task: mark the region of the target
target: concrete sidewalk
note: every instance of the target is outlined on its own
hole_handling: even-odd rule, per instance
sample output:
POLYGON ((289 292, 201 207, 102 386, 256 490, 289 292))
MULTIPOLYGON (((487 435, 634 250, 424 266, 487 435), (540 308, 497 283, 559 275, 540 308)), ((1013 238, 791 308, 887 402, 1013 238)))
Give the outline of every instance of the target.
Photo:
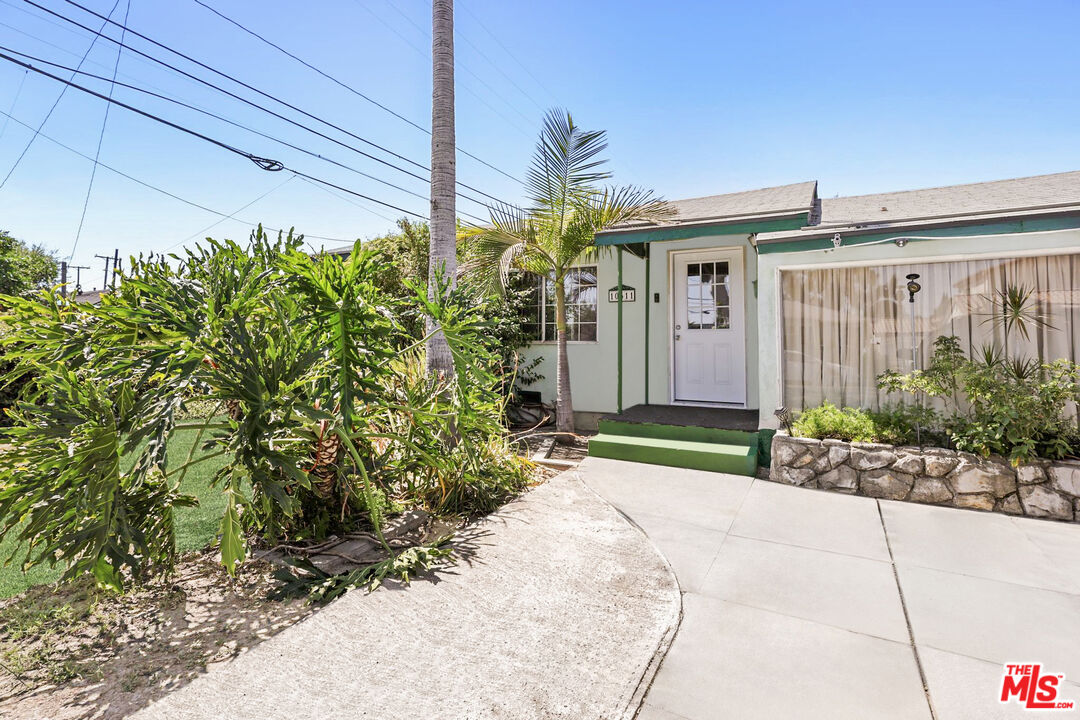
POLYGON ((456 568, 413 583, 410 587, 351 592, 326 608, 133 716, 141 720, 322 720, 414 718, 632 718, 679 621, 680 595, 674 574, 649 540, 571 473, 564 473, 461 533, 457 542, 467 557, 456 568))
MULTIPOLYGON (((684 593, 684 620, 645 700, 639 720, 818 718, 934 718, 944 720, 1031 717, 1015 703, 999 704, 1004 663, 1042 662, 1046 672, 1066 675, 1059 699, 1080 701, 1080 526, 814 491, 743 477, 590 458, 577 468, 581 477, 646 531, 673 565, 684 593)), ((1080 717, 1080 711, 1041 711, 1057 718, 1080 717)))

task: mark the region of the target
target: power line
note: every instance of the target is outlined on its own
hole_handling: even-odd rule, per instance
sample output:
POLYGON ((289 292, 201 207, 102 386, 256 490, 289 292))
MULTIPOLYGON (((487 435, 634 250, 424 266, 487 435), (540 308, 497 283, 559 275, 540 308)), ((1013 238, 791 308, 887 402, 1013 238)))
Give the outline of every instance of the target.
MULTIPOLYGON (((430 136, 431 131, 372 98, 347 83, 317 67, 236 20, 225 15, 202 0, 192 0, 196 3, 231 24, 331 81, 413 127, 430 136)), ((463 154, 491 169, 520 184, 522 181, 494 165, 457 146, 457 150, 463 154)))
MULTIPOLYGON (((94 164, 92 168, 84 203, 69 259, 73 259, 75 250, 78 244, 84 224, 93 187, 108 119, 111 104, 106 104, 94 158, 94 164)), ((122 52, 122 47, 118 47, 109 92, 109 98, 112 98, 115 87, 117 73, 122 52)), ((124 22, 126 26, 130 11, 130 0, 126 0, 124 22)), ((125 38, 122 30, 121 41, 125 38)))
MULTIPOLYGON (((229 215, 178 195, 113 167, 103 162, 98 162, 99 166, 141 186, 203 211, 228 219, 229 215)), ((93 162, 92 157, 42 132, 40 137, 88 161, 93 162)), ((22 121, 10 114, 0 110, 5 117, 29 130, 34 130, 33 126, 22 121)), ((347 243, 344 239, 312 235, 305 236, 328 241, 347 243)), ((247 225, 253 224, 234 217, 232 219, 247 225)), ((266 229, 273 232, 278 232, 278 229, 267 227, 266 229)))
POLYGON ((397 221, 370 208, 351 198, 339 194, 321 185, 312 182, 306 179, 300 178, 306 183, 338 199, 349 203, 389 222, 394 223, 397 221))
MULTIPOLYGON (((29 72, 28 70, 24 70, 23 76, 20 80, 18 87, 8 112, 13 112, 21 93, 27 76, 29 72)), ((6 119, 2 127, 0 127, 0 138, 2 138, 8 125, 8 119, 6 119)))
MULTIPOLYGON (((153 62, 176 72, 181 75, 213 89, 256 109, 354 152, 426 183, 429 179, 424 177, 371 154, 304 124, 241 96, 140 50, 120 42, 108 36, 97 33, 101 37, 153 62)), ((74 25, 90 32, 95 32, 92 28, 38 4, 32 0, 24 1, 74 25)), ((459 196, 485 207, 487 203, 458 191, 459 196)), ((497 202, 501 202, 495 197, 474 189, 462 183, 458 183, 463 187, 474 190, 497 202)), ((268 95, 266 96, 288 107, 295 107, 268 95)), ((338 128, 336 125, 320 120, 331 127, 338 128)), ((186 58, 187 56, 170 49, 174 53, 186 58)), ((132 34, 142 36, 138 33, 129 29, 132 34)), ((426 170, 426 166, 413 163, 426 170)), ((377 181, 390 185, 387 181, 379 180, 377 181)), ((243 86, 243 82, 233 80, 243 86)), ((202 64, 197 61, 191 60, 197 64, 202 64)), ((343 130, 347 134, 353 134, 343 130)))
MULTIPOLYGON (((354 1, 379 22, 409 46, 422 57, 430 61, 431 57, 430 52, 421 49, 385 20, 360 0, 354 1)), ((492 105, 481 95, 462 83, 461 88, 470 93, 473 97, 510 126, 527 137, 532 137, 531 133, 523 128, 492 105)))
MULTIPOLYGON (((21 162, 53 113, 66 92, 67 88, 66 85, 60 93, 39 125, 2 181, 0 181, 0 190, 4 187, 9 179, 21 162)), ((78 65, 80 69, 92 50, 105 27, 109 18, 105 18, 106 21, 97 32, 84 53, 78 65)), ((113 7, 110 11, 109 16, 114 12, 119 3, 119 0, 115 0, 113 7)))
MULTIPOLYGON (((470 68, 462 62, 458 62, 459 67, 495 96, 501 100, 528 123, 532 123, 534 121, 524 114, 502 94, 492 87, 470 68)), ((386 3, 400 16, 426 38, 430 39, 430 33, 420 26, 391 0, 386 0, 386 3)), ((460 32, 455 29, 455 36, 460 35, 460 32)), ((469 41, 463 37, 467 42, 469 41)))
POLYGON ((263 170, 272 171, 279 171, 287 169, 296 174, 384 206, 399 212, 426 220, 426 216, 402 208, 335 184, 324 179, 289 168, 279 161, 260 157, 196 131, 127 104, 30 65, 1 52, 0 58, 65 84, 93 96, 119 106, 147 118, 197 138, 240 156, 250 160, 263 170))
MULTIPOLYGON (((0 22, 0 27, 6 28, 21 35, 67 55, 79 58, 79 54, 20 28, 0 22)), ((33 18, 45 21, 83 39, 87 36, 54 20, 13 5, 9 0, 0 0, 0 3, 13 7, 33 18)), ((146 85, 171 97, 181 98, 182 96, 147 82, 146 85)), ((134 56, 129 58, 142 66, 153 67, 151 63, 143 58, 134 56)), ((85 65, 93 65, 109 71, 109 66, 93 60, 88 60, 85 65)), ((135 80, 141 79, 128 73, 119 73, 119 76, 135 80)), ((34 58, 41 62, 63 68, 65 67, 40 58, 34 58)), ((34 57, 18 52, 8 47, 8 51, 27 57, 34 57)), ((94 35, 91 31, 88 36, 93 37, 94 35)), ((188 101, 197 107, 193 101, 188 101)))
MULTIPOLYGON (((385 153, 430 173, 430 167, 412 160, 368 139, 354 133, 248 84, 234 77, 132 29, 124 28, 131 34, 247 89, 360 141, 385 153)), ((162 64, 239 99, 239 97, 203 80, 126 45, 119 43, 121 46, 162 64)), ((421 177, 389 162, 355 149, 350 148, 374 160, 426 182, 426 178, 421 177)), ((23 1, 71 23, 90 29, 73 20, 51 10, 32 0, 23 1)), ((72 0, 63 0, 68 4, 78 8, 89 14, 102 18, 99 13, 72 0)), ((506 202, 459 181, 459 185, 498 202, 506 202)), ((104 18, 106 22, 118 27, 124 27, 109 18, 104 18)), ((265 111, 269 110, 248 101, 244 101, 265 111)), ((114 43, 118 41, 107 36, 102 36, 114 43)))
POLYGON ((502 41, 496 34, 489 29, 477 15, 470 10, 467 4, 459 4, 458 6, 474 19, 477 23, 502 49, 510 58, 514 60, 545 93, 553 99, 557 100, 556 94, 546 87, 540 79, 530 71, 528 67, 521 61, 516 56, 502 41))
POLYGON ((254 199, 242 206, 232 213, 219 219, 213 223, 199 230, 180 241, 168 247, 162 252, 166 252, 195 238, 212 229, 226 220, 235 219, 236 215, 283 187, 297 177, 294 173, 288 177, 282 182, 264 192, 254 199))
POLYGON ((32 61, 41 63, 62 70, 72 71, 76 74, 102 81, 168 102, 215 119, 313 157, 319 159, 423 200, 427 201, 427 196, 415 192, 305 148, 301 147, 187 102, 180 100, 134 85, 117 81, 86 71, 79 70, 0 45, 0 50, 32 61))
POLYGON ((508 81, 524 96, 538 108, 541 112, 545 112, 545 107, 539 102, 526 90, 522 87, 494 61, 478 46, 471 41, 461 30, 456 28, 457 33, 461 38, 465 42, 493 68, 508 81))

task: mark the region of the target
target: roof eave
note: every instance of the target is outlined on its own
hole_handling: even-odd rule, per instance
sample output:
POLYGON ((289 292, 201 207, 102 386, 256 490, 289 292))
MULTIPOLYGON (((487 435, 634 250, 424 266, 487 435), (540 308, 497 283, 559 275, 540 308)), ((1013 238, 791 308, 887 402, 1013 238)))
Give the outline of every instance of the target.
POLYGON ((662 224, 642 225, 625 228, 614 228, 597 233, 595 237, 597 245, 619 245, 635 243, 680 239, 698 232, 706 230, 726 231, 717 234, 750 234, 799 228, 807 222, 809 213, 808 209, 799 209, 752 215, 700 219, 684 222, 675 221, 662 224))
MULTIPOLYGON (((756 244, 761 252, 783 252, 781 246, 798 244, 800 249, 807 243, 830 243, 837 233, 842 239, 851 237, 869 240, 881 236, 905 237, 912 230, 931 231, 949 230, 954 228, 992 225, 1003 226, 996 234, 1006 234, 1010 232, 1029 232, 1037 228, 1023 226, 1025 221, 1051 220, 1063 218, 1071 218, 1076 220, 1075 226, 1080 227, 1080 204, 1032 210, 1013 210, 990 214, 977 214, 930 220, 922 219, 885 223, 870 223, 841 226, 816 226, 795 231, 784 231, 759 234, 756 238, 756 244)), ((941 239, 947 239, 950 235, 942 234, 941 239)))

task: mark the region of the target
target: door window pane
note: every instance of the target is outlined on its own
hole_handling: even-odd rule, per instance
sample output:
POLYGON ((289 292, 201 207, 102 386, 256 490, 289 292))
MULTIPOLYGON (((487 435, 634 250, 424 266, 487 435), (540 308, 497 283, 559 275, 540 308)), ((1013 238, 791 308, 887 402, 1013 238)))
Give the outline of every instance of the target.
POLYGON ((729 263, 725 261, 687 264, 687 310, 686 325, 688 329, 726 329, 730 327, 729 263))

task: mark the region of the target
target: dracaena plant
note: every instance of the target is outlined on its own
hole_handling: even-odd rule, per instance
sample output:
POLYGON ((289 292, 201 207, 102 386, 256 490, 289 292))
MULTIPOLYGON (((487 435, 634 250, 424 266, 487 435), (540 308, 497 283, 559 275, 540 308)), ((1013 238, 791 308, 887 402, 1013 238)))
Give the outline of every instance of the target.
POLYGON ((358 528, 380 533, 387 497, 444 511, 469 511, 524 485, 526 472, 509 451, 501 426, 494 358, 465 303, 453 293, 430 302, 421 286, 410 302, 386 297, 373 284, 378 258, 357 245, 347 258, 306 255, 293 235, 270 239, 258 229, 247 245, 213 241, 172 258, 136 259, 118 294, 106 296, 99 307, 76 304, 49 290, 30 298, 4 298, 11 332, 3 342, 17 373, 32 370, 39 379, 12 415, 16 424, 4 434, 12 447, 0 472, 0 537, 12 532, 24 542, 24 563, 64 564, 68 578, 91 572, 102 584, 117 587, 171 569, 176 559, 173 509, 196 502, 178 489, 190 466, 216 458, 221 464, 212 485, 227 498, 221 522, 221 558, 230 572, 247 556, 249 539, 265 543, 300 542, 358 528), (422 364, 421 341, 403 350, 402 316, 421 313, 436 319, 448 340, 458 372, 449 379, 432 379, 414 369, 422 364), (198 439, 183 464, 170 464, 166 448, 178 429, 196 430, 198 439), (216 409, 205 417, 180 420, 187 403, 209 398, 216 409))

